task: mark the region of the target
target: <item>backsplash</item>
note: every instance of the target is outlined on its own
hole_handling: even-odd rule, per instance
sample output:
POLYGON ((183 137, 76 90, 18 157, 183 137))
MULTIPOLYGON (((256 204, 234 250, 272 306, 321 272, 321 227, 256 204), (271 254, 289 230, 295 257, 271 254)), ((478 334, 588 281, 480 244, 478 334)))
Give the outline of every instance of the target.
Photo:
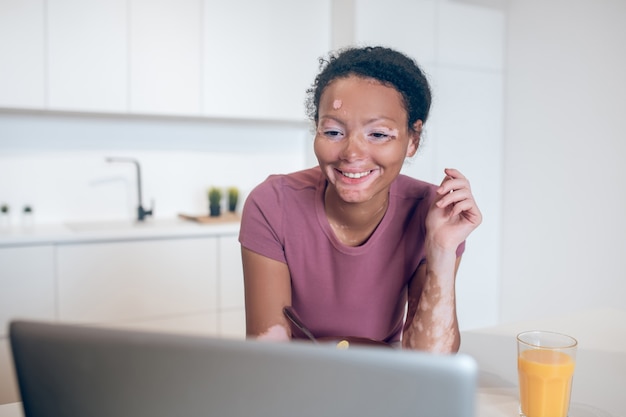
POLYGON ((173 218, 179 213, 202 214, 208 212, 207 188, 211 186, 227 187, 236 186, 241 190, 238 211, 250 190, 270 174, 290 172, 307 167, 307 153, 311 146, 311 130, 307 122, 297 123, 238 121, 216 121, 196 119, 138 118, 106 116, 12 113, 0 113, 0 204, 8 204, 10 208, 9 219, 12 226, 21 226, 23 206, 32 206, 34 224, 48 224, 79 221, 118 220, 135 219, 138 202, 135 165, 107 162, 104 158, 113 156, 137 159, 141 167, 143 207, 149 209, 154 202, 155 218, 173 218))

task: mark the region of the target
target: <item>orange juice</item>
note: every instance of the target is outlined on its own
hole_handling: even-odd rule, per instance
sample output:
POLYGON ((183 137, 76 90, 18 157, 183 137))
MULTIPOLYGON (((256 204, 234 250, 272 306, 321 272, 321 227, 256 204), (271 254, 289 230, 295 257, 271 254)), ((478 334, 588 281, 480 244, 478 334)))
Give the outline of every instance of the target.
POLYGON ((570 355, 562 352, 545 349, 530 349, 521 352, 518 358, 518 369, 520 389, 520 400, 522 412, 526 417, 567 417, 570 398, 572 377, 574 372, 574 361, 570 355))

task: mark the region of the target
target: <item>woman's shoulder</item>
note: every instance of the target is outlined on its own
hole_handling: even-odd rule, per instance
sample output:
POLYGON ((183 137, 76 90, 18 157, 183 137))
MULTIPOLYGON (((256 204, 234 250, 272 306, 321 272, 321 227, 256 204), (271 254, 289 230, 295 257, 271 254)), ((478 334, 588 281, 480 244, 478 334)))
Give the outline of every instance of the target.
POLYGON ((305 190, 315 190, 322 182, 322 174, 319 167, 315 167, 286 174, 273 174, 269 176, 261 183, 254 188, 250 194, 253 197, 260 197, 264 196, 268 198, 284 197, 285 195, 305 190))
POLYGON ((319 167, 315 167, 286 174, 273 174, 268 176, 258 187, 287 187, 296 189, 305 187, 316 186, 320 183, 321 171, 319 167))
POLYGON ((392 194, 401 199, 428 199, 432 197, 436 191, 437 185, 402 174, 400 174, 397 178, 391 190, 392 194))

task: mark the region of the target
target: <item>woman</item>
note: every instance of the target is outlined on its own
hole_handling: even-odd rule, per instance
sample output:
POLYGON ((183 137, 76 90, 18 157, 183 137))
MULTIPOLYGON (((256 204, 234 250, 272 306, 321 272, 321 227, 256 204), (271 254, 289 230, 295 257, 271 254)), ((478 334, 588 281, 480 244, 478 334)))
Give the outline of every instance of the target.
POLYGON ((351 336, 375 339, 407 348, 446 353, 458 351, 460 339, 456 315, 455 278, 467 236, 480 224, 482 216, 473 198, 468 180, 456 169, 447 169, 439 187, 399 174, 405 159, 416 154, 430 107, 431 95, 427 79, 414 61, 395 50, 379 47, 348 48, 322 62, 322 69, 308 93, 308 111, 317 129, 313 147, 320 166, 291 174, 271 176, 251 192, 244 206, 240 235, 245 287, 247 335, 261 339, 287 340, 304 336, 291 328, 283 313, 283 306, 293 306, 302 320, 316 337, 351 336))

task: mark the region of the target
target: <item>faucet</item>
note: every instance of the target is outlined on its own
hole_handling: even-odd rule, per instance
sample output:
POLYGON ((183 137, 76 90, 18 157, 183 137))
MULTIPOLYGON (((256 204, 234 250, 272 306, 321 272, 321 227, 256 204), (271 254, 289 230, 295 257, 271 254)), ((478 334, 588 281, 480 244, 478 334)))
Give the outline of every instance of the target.
POLYGON ((142 205, 141 176, 141 171, 139 162, 136 160, 131 158, 111 157, 107 157, 106 161, 111 163, 115 163, 119 162, 124 163, 133 163, 136 167, 136 172, 138 197, 137 220, 141 222, 144 221, 145 217, 153 214, 154 207, 152 202, 150 210, 144 209, 142 205))

